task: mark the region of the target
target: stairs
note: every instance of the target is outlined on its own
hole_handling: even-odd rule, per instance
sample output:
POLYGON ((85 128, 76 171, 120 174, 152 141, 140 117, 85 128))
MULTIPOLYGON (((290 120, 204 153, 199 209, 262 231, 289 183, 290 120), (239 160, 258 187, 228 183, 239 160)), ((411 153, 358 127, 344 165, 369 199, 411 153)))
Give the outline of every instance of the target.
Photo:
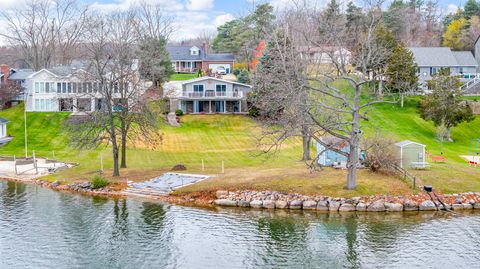
POLYGON ((461 88, 464 91, 465 95, 479 95, 480 93, 480 78, 477 74, 474 78, 466 82, 461 88))

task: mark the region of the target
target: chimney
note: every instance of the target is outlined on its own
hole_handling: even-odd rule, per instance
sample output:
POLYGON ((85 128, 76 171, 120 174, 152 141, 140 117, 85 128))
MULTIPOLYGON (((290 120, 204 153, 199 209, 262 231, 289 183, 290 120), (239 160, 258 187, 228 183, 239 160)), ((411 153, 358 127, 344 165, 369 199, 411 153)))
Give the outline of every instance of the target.
POLYGON ((10 70, 9 66, 5 64, 1 64, 0 66, 0 70, 1 74, 3 74, 2 80, 1 82, 2 84, 6 84, 8 80, 8 78, 10 74, 10 70))
POLYGON ((204 42, 202 44, 203 53, 206 55, 208 53, 208 49, 207 44, 208 43, 204 42))

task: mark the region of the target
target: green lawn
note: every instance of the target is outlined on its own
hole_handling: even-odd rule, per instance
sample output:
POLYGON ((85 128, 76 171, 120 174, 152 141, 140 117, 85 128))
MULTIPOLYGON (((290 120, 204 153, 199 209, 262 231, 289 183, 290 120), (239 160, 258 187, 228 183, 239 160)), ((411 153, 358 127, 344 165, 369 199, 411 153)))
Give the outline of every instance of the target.
POLYGON ((193 74, 185 73, 174 73, 170 78, 171 81, 180 81, 193 79, 198 77, 198 74, 194 73, 193 74))
MULTIPOLYGON (((211 179, 190 187, 182 191, 212 190, 226 187, 231 188, 271 189, 307 193, 322 193, 332 195, 350 196, 383 193, 407 193, 411 191, 406 183, 392 176, 375 175, 363 170, 359 175, 359 188, 355 191, 347 191, 343 189, 345 182, 344 171, 326 170, 322 172, 309 173, 304 163, 299 161, 301 154, 301 144, 298 139, 286 143, 275 156, 261 155, 256 143, 258 132, 257 124, 247 116, 233 115, 188 115, 182 117, 182 126, 178 128, 163 125, 160 131, 163 135, 162 144, 153 150, 144 145, 130 145, 128 152, 128 169, 121 169, 122 179, 144 180, 169 170, 174 164, 185 164, 189 172, 216 175, 211 179), (222 160, 225 165, 225 174, 221 174, 222 160), (206 170, 202 172, 202 160, 206 170)), ((90 180, 99 168, 100 156, 104 158, 105 169, 112 166, 110 149, 106 146, 93 150, 78 150, 67 146, 68 138, 61 129, 69 113, 28 113, 28 122, 29 152, 34 149, 38 156, 50 157, 54 151, 57 158, 66 161, 79 163, 80 166, 46 177, 50 180, 90 180)), ((425 182, 446 192, 480 191, 480 168, 470 168, 459 156, 467 153, 471 138, 480 137, 480 117, 474 121, 462 124, 452 131, 453 142, 443 144, 443 151, 448 162, 442 164, 432 164, 432 170, 413 172, 425 182)), ((404 109, 394 105, 378 105, 367 113, 371 121, 363 123, 367 137, 379 129, 384 135, 399 140, 408 139, 426 144, 428 151, 435 155, 440 153, 440 144, 435 138, 435 129, 432 123, 423 121, 416 112, 417 98, 411 98, 406 101, 404 109)), ((0 149, 0 155, 24 155, 23 106, 19 106, 0 112, 0 116, 10 120, 8 127, 9 134, 15 137, 10 143, 0 149)))

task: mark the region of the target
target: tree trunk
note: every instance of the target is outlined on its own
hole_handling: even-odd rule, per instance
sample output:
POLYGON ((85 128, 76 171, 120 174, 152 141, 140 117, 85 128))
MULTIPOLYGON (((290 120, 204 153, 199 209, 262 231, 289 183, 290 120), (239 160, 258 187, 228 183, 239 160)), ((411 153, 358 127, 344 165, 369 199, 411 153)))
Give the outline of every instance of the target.
POLYGON ((113 176, 115 177, 120 176, 119 167, 119 161, 118 146, 116 142, 114 142, 112 143, 113 161, 114 165, 113 166, 113 176))
POLYGON ((303 154, 302 161, 304 161, 311 160, 310 147, 311 138, 309 134, 308 133, 307 127, 303 126, 302 127, 302 131, 303 149, 303 154))
POLYGON ((380 99, 383 98, 383 80, 381 79, 379 80, 378 91, 378 96, 380 99))
POLYGON ((126 143, 127 145, 126 133, 125 135, 122 131, 121 146, 121 163, 120 167, 123 168, 127 168, 126 155, 126 143))
POLYGON ((356 188, 356 173, 358 162, 358 158, 360 138, 360 134, 361 132, 359 128, 360 116, 360 105, 361 85, 357 85, 355 89, 355 96, 353 102, 354 108, 352 114, 352 129, 350 134, 349 145, 349 152, 347 162, 348 173, 347 178, 347 186, 346 186, 348 190, 352 190, 356 188))
POLYGON ((451 127, 446 127, 446 130, 444 134, 444 140, 447 141, 452 142, 453 140, 452 141, 450 134, 451 136, 451 127))

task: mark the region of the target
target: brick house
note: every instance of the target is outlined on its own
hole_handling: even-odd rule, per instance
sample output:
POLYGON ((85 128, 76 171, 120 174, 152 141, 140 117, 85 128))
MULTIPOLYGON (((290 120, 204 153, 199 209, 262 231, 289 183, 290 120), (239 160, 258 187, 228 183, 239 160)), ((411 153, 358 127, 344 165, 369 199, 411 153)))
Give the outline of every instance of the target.
POLYGON ((202 49, 196 46, 167 46, 167 50, 169 54, 172 65, 176 73, 196 73, 200 68, 204 71, 210 70, 215 73, 219 67, 223 67, 226 71, 227 75, 233 71, 234 57, 233 53, 207 53, 205 44, 202 49))

